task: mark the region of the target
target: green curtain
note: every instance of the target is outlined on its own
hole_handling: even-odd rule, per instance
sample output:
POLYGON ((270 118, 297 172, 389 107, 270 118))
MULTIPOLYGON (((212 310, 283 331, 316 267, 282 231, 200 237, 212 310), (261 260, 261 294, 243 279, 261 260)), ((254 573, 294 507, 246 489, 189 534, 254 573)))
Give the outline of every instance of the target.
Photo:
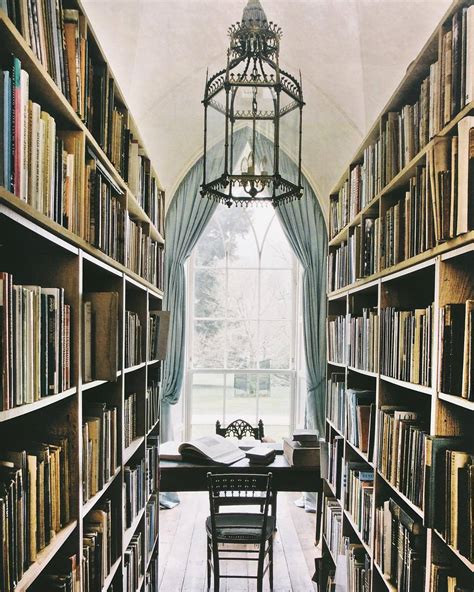
MULTIPOLYGON (((203 161, 201 157, 189 171, 179 186, 173 197, 166 215, 165 231, 164 278, 164 296, 163 309, 171 312, 169 339, 166 358, 163 364, 161 395, 161 404, 160 435, 162 441, 173 440, 173 435, 170 414, 170 406, 177 403, 180 396, 184 373, 185 353, 186 291, 185 263, 215 211, 216 203, 200 196, 200 186, 202 182, 202 171, 203 161)), ((216 178, 222 174, 224 163, 224 146, 221 142, 208 151, 207 165, 208 179, 216 178)), ((242 153, 249 138, 249 128, 243 128, 234 133, 234 150, 236 154, 242 153)))
MULTIPOLYGON (((326 361, 326 336, 325 329, 326 307, 326 273, 327 229, 321 208, 314 192, 304 176, 302 177, 303 195, 302 199, 279 205, 276 210, 284 231, 303 268, 303 288, 302 293, 303 303, 303 327, 307 373, 307 395, 305 409, 305 427, 318 429, 320 435, 324 437, 325 413, 326 361)), ((261 134, 257 134, 256 151, 257 163, 265 155, 269 162, 273 161, 274 144, 261 134)), ((282 150, 280 156, 280 174, 285 178, 297 184, 297 166, 282 150)))

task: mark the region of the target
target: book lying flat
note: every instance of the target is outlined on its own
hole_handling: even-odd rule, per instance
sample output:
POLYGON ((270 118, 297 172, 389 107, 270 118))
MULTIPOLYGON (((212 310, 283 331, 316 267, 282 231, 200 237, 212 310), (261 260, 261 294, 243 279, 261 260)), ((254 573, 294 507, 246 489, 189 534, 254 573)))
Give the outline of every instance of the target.
POLYGON ((174 442, 168 442, 160 446, 160 460, 188 460, 192 462, 206 462, 226 465, 230 465, 239 460, 245 458, 245 453, 234 444, 227 439, 219 435, 210 435, 197 438, 188 442, 178 444, 174 442))
POLYGON ((275 459, 276 453, 274 449, 263 445, 259 445, 251 449, 246 452, 246 456, 249 460, 249 464, 262 465, 267 465, 272 463, 275 459))

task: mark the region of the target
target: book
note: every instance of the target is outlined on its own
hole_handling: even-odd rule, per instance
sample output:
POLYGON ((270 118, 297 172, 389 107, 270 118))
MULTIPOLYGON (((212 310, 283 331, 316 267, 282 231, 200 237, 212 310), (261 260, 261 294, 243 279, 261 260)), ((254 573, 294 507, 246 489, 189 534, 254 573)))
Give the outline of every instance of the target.
POLYGON ((177 443, 167 442, 160 447, 160 459, 165 460, 180 460, 192 462, 211 463, 226 465, 230 465, 246 457, 245 453, 229 440, 216 434, 202 437, 194 439, 188 442, 177 443))
POLYGON ((270 464, 274 461, 276 454, 275 450, 266 446, 262 445, 251 448, 251 449, 246 452, 246 456, 249 460, 249 464, 254 465, 266 465, 270 464))
POLYGON ((463 352, 464 350, 463 361, 462 381, 461 396, 473 402, 474 398, 474 318, 474 300, 468 300, 466 303, 463 352))
POLYGON ((310 466, 319 467, 320 463, 320 449, 319 444, 313 447, 303 446, 300 442, 287 438, 283 438, 283 453, 287 461, 290 466, 297 466, 301 467, 306 466, 310 466))
POLYGON ((84 302, 90 302, 92 310, 91 321, 92 326, 90 331, 88 330, 86 334, 91 339, 85 347, 85 352, 91 350, 92 368, 92 379, 97 380, 117 381, 118 363, 118 293, 114 292, 89 292, 84 294, 83 298, 84 302))
MULTIPOLYGON (((472 197, 473 178, 472 171, 472 162, 474 158, 474 132, 470 132, 474 127, 474 116, 469 116, 462 119, 458 124, 458 164, 457 213, 457 234, 461 234, 474 229, 474 207, 472 197)), ((474 24, 474 11, 470 10, 472 17, 472 21, 474 24)))

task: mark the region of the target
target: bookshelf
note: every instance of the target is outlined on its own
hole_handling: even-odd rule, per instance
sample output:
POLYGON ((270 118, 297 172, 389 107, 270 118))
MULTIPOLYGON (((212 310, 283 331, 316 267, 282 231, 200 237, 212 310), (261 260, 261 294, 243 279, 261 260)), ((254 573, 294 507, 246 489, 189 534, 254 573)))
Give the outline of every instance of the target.
POLYGON ((360 577, 358 586, 346 589, 362 591, 436 592, 444 589, 460 591, 473 589, 472 524, 467 512, 472 505, 472 468, 472 426, 474 405, 470 383, 472 372, 469 302, 474 293, 473 159, 474 131, 465 147, 465 130, 474 127, 472 85, 474 7, 470 1, 453 3, 373 125, 330 196, 330 216, 328 274, 328 336, 326 444, 322 467, 326 466, 322 546, 323 556, 318 569, 321 590, 334 590, 336 565, 347 564, 348 578, 360 577), (392 545, 396 546, 404 561, 399 561, 392 545))
POLYGON ((162 259, 164 244, 164 193, 135 123, 82 6, 76 2, 45 2, 34 29, 25 34, 23 7, 39 7, 39 3, 8 2, 9 14, 0 2, 1 127, 0 212, 0 527, 14 515, 14 543, 0 561, 0 588, 7 592, 40 591, 65 582, 81 591, 94 582, 95 589, 134 592, 152 589, 157 579, 158 545, 158 455, 160 359, 150 359, 150 312, 162 310, 162 259), (145 492, 127 529, 126 514, 131 498, 128 467, 142 466, 145 492), (17 112, 5 81, 16 72, 20 80, 19 93, 26 103, 17 112), (109 103, 100 105, 102 94, 90 90, 102 74, 109 103), (126 339, 131 340, 137 352, 133 364, 125 364, 126 339), (63 77, 70 66, 77 94, 75 100, 63 77), (134 313, 141 329, 127 323, 127 310, 134 313), (93 570, 92 554, 102 559, 100 573, 93 570), (64 45, 58 45, 56 35, 63 27, 64 45), (31 138, 38 124, 36 152, 31 138), (67 61, 71 51, 78 51, 77 60, 67 61), (6 123, 5 114, 15 117, 16 124, 6 123), (7 153, 13 156, 7 165, 3 155, 7 153), (15 124, 22 135, 15 141, 15 124), (22 510, 15 514, 13 500, 22 510), (92 117, 93 108, 103 119, 92 117))

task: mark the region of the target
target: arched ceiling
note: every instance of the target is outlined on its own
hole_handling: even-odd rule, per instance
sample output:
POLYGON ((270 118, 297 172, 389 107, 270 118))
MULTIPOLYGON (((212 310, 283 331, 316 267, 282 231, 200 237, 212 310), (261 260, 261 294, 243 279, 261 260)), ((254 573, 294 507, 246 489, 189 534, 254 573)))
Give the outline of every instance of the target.
MULTIPOLYGON (((261 0, 269 21, 277 22, 283 30, 280 58, 282 68, 292 73, 302 72, 305 101, 304 116, 303 165, 323 204, 327 204, 328 195, 357 147, 403 76, 409 63, 414 59, 449 6, 449 0, 261 0)), ((207 67, 211 74, 224 67, 228 43, 227 30, 229 25, 240 20, 246 0, 83 0, 84 7, 137 123, 153 162, 169 198, 183 175, 202 150, 203 109, 201 104, 207 67)))

